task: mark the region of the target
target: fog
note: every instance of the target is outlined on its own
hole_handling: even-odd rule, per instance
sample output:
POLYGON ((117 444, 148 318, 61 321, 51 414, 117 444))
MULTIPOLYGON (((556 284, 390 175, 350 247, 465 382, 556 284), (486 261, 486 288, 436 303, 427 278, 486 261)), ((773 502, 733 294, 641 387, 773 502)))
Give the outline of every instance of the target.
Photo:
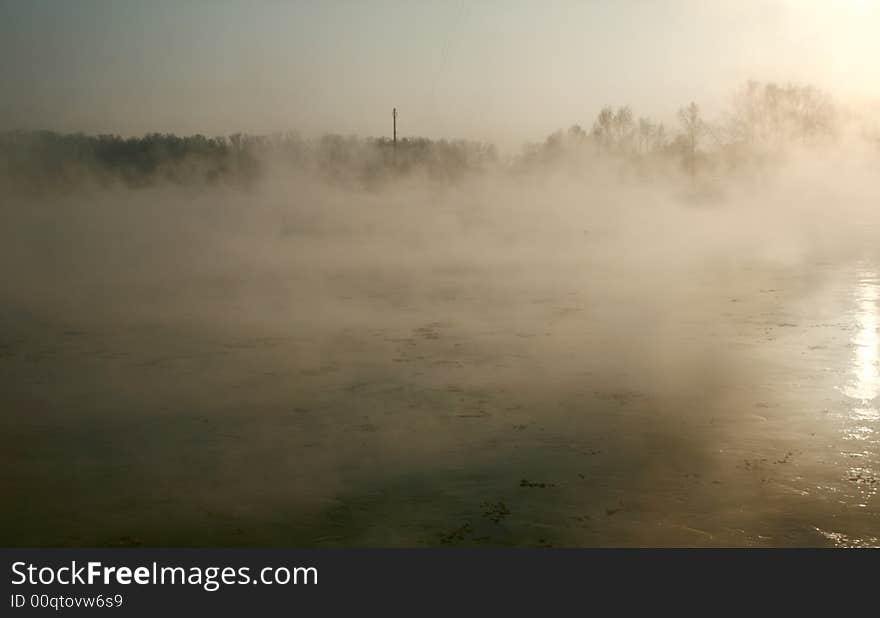
POLYGON ((808 125, 754 120, 734 104, 727 117, 669 126, 663 139, 612 109, 609 124, 565 130, 508 157, 471 142, 262 139, 221 139, 216 154, 164 155, 159 163, 108 164, 102 150, 55 150, 56 136, 6 135, 0 237, 0 381, 4 398, 1 489, 11 505, 2 518, 4 545, 687 545, 875 545, 878 394, 876 326, 877 245, 880 149, 862 119, 829 115, 808 125))

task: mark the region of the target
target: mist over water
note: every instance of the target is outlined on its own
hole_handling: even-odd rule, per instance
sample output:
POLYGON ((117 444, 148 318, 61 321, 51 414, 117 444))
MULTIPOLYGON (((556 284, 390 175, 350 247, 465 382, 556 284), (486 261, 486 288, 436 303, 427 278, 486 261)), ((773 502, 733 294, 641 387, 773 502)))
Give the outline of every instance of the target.
MULTIPOLYGON (((655 154, 608 155, 598 128, 587 138, 571 130, 507 163, 492 156, 454 166, 456 147, 434 145, 429 163, 407 163, 405 146, 388 172, 388 144, 343 147, 350 176, 329 175, 269 154, 248 182, 180 182, 180 178, 108 181, 87 166, 65 167, 66 185, 22 188, 20 173, 6 175, 0 234, 0 382, 3 398, 0 490, 12 506, 1 515, 4 545, 558 545, 877 545, 878 395, 878 150, 874 143, 849 137, 818 147, 800 146, 726 169, 710 148, 661 147, 655 154)), ((214 179, 200 158, 186 173, 214 179)))

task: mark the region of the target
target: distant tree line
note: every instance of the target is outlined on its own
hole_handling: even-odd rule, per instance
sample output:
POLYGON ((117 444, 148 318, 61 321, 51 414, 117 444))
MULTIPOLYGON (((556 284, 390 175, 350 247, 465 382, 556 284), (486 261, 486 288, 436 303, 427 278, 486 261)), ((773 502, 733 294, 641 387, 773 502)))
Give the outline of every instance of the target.
POLYGON ((717 122, 707 122, 696 102, 680 107, 676 116, 676 124, 669 129, 662 123, 643 116, 637 119, 629 106, 614 107, 606 106, 601 108, 589 132, 577 125, 550 135, 543 143, 527 145, 518 160, 519 166, 525 168, 556 163, 560 158, 579 152, 641 164, 655 164, 655 169, 679 168, 693 177, 708 169, 745 167, 758 161, 764 161, 768 154, 779 153, 792 146, 820 146, 834 140, 840 131, 840 113, 829 95, 814 87, 790 84, 782 85, 749 81, 733 95, 730 111, 717 122))
POLYGON ((115 135, 64 134, 48 131, 17 131, 0 133, 0 183, 28 190, 61 189, 89 184, 139 187, 159 183, 248 185, 270 170, 301 171, 331 182, 364 186, 415 174, 447 182, 496 166, 515 171, 546 168, 566 160, 577 168, 588 159, 602 158, 637 165, 640 169, 683 172, 694 178, 707 171, 745 169, 765 163, 768 156, 791 147, 822 146, 840 133, 841 114, 829 95, 814 87, 749 81, 734 93, 728 112, 715 122, 707 121, 695 101, 681 107, 671 127, 645 116, 637 117, 629 106, 602 107, 589 130, 577 125, 554 133, 540 143, 526 145, 518 156, 501 162, 493 145, 476 141, 403 138, 394 143, 389 137, 367 138, 329 134, 312 140, 291 132, 260 136, 241 134, 217 137, 158 134, 125 138, 115 135))
POLYGON ((6 182, 20 188, 41 189, 71 187, 90 182, 102 185, 120 183, 130 186, 142 186, 160 181, 191 182, 196 179, 206 182, 214 182, 231 174, 248 174, 249 162, 237 156, 233 141, 222 138, 208 138, 200 135, 185 137, 155 133, 136 138, 124 138, 114 135, 63 134, 50 131, 13 131, 0 134, 0 172, 6 182))
POLYGON ((390 138, 363 138, 352 136, 326 135, 317 139, 304 139, 294 132, 261 136, 241 134, 220 137, 186 136, 156 133, 126 138, 115 135, 64 134, 51 131, 13 131, 0 134, 0 180, 9 186, 27 190, 52 190, 76 187, 88 182, 99 186, 118 185, 141 187, 166 182, 181 184, 218 184, 245 185, 258 179, 274 165, 287 170, 307 172, 335 182, 368 184, 399 176, 420 173, 441 180, 451 180, 493 164, 498 160, 494 145, 464 140, 449 141, 420 138, 402 138, 395 145, 390 138))

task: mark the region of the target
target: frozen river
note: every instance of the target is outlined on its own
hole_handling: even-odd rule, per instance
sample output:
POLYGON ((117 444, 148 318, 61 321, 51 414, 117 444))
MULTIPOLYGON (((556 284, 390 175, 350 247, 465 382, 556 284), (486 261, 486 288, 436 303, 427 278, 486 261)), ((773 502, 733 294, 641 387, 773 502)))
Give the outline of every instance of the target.
MULTIPOLYGON (((880 279, 876 262, 860 259, 838 264, 818 262, 801 267, 706 278, 675 300, 662 318, 627 300, 629 287, 594 297, 578 282, 517 300, 518 312, 485 302, 479 291, 450 289, 426 303, 400 301, 395 321, 310 327, 293 320, 280 328, 208 327, 170 320, 105 326, 69 324, 14 307, 3 310, 0 364, 3 404, 2 545, 288 545, 319 546, 527 545, 880 546, 880 409, 880 279)), ((366 295, 378 304, 391 292, 384 288, 366 295)))

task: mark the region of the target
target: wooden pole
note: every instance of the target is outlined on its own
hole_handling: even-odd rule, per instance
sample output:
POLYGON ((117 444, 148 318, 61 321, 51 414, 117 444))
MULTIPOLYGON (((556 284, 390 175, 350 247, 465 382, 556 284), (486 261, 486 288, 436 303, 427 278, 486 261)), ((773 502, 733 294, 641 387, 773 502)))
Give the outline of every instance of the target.
POLYGON ((397 110, 395 106, 392 113, 393 119, 393 156, 394 164, 396 167, 397 159, 397 154, 396 156, 397 148, 397 133, 396 126, 397 114, 397 110))

